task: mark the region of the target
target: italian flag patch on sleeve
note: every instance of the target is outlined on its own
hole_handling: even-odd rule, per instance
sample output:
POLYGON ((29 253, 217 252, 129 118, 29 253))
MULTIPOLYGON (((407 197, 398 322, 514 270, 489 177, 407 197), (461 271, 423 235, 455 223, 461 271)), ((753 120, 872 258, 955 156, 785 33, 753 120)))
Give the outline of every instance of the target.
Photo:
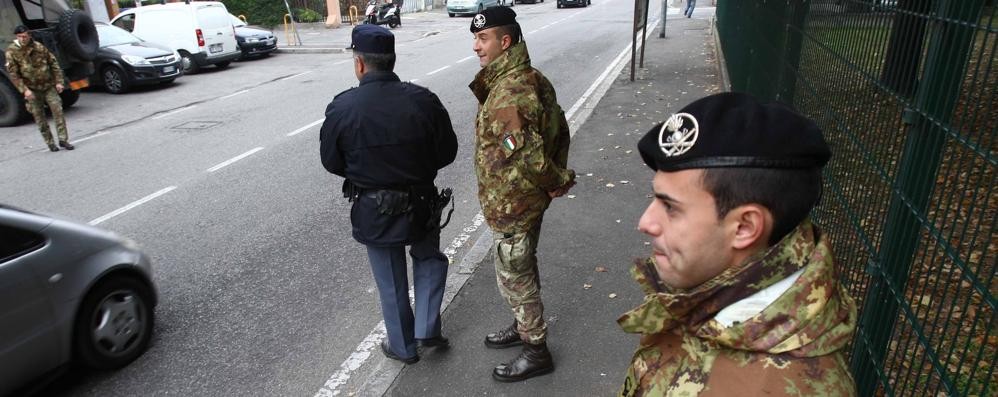
POLYGON ((515 139, 512 135, 506 135, 504 139, 503 140, 503 145, 506 149, 511 151, 516 149, 517 145, 517 143, 515 139))

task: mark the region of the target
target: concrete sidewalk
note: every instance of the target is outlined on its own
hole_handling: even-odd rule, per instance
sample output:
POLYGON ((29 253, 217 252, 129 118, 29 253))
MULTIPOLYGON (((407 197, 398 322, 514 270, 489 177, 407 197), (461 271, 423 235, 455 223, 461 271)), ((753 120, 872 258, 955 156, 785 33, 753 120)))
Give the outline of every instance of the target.
MULTIPOLYGON (((692 20, 670 14, 666 38, 658 39, 658 30, 651 34, 645 54, 645 68, 637 71, 635 82, 629 82, 629 61, 573 138, 569 161, 580 177, 567 198, 556 199, 545 216, 538 255, 550 344, 557 370, 552 374, 509 385, 492 380, 491 371, 496 364, 513 359, 520 349, 494 350, 483 347, 483 336, 508 325, 513 317, 497 291, 491 255, 485 257, 443 315, 443 334, 451 339, 452 348, 445 350, 425 349, 420 363, 404 367, 385 394, 395 396, 589 396, 616 394, 638 339, 621 331, 615 322, 619 315, 641 303, 643 296, 627 272, 633 258, 649 255, 648 239, 636 230, 637 222, 650 199, 652 173, 643 164, 636 150, 636 142, 649 128, 689 102, 720 89, 720 78, 714 56, 714 43, 709 22, 714 9, 699 9, 692 20)), ((344 390, 346 395, 379 394, 370 388, 344 390)), ((384 364, 382 378, 390 376, 399 363, 384 364)))

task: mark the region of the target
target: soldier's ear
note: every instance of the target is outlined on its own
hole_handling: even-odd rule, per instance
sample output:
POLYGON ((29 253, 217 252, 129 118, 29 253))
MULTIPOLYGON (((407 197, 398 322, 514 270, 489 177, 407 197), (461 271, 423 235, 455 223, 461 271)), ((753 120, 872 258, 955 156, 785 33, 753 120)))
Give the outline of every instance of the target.
POLYGON ((736 250, 745 250, 754 251, 760 248, 764 249, 768 244, 768 237, 771 232, 773 220, 771 212, 762 205, 754 204, 745 204, 732 209, 724 218, 725 223, 730 226, 731 233, 731 247, 736 250))

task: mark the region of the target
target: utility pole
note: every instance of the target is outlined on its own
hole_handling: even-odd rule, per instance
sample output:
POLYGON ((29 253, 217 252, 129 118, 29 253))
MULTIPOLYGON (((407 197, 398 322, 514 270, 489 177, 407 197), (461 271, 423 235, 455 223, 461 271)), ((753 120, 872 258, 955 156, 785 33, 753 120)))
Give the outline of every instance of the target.
POLYGON ((665 38, 666 22, 667 13, 668 5, 668 0, 662 0, 662 9, 661 24, 661 28, 659 38, 665 38))

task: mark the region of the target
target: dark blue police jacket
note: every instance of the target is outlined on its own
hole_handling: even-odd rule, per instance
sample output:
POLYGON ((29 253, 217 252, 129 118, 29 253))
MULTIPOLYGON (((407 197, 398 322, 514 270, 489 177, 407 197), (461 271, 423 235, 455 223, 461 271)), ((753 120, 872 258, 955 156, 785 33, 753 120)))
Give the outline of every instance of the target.
POLYGON ((379 213, 372 193, 378 190, 416 191, 424 196, 430 188, 435 194, 434 181, 438 170, 454 162, 457 150, 457 139, 452 127, 448 113, 436 95, 424 87, 401 81, 394 72, 372 71, 363 76, 358 87, 347 90, 337 95, 327 107, 320 135, 320 153, 323 166, 331 173, 344 177, 362 190, 351 210, 353 237, 362 244, 383 247, 410 244, 422 240, 427 232, 425 225, 429 212, 428 203, 423 200, 413 200, 414 210, 404 214, 390 216, 379 213))

